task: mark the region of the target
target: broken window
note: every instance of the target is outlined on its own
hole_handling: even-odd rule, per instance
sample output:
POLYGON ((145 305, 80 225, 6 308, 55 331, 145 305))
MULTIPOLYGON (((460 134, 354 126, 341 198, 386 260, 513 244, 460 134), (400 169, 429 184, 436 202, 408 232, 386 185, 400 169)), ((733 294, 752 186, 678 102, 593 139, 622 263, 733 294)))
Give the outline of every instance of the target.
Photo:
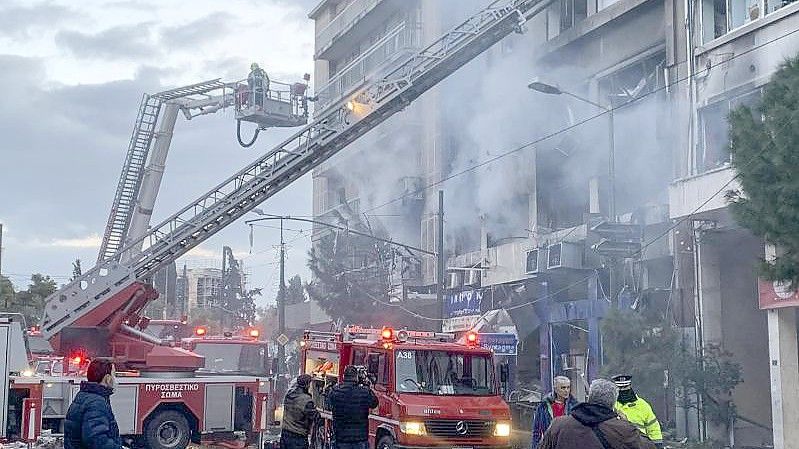
POLYGON ((758 88, 747 93, 717 102, 700 109, 699 114, 701 133, 699 147, 696 153, 696 172, 701 173, 722 167, 730 163, 729 124, 727 119, 730 111, 742 105, 754 108, 762 96, 762 90, 758 88))
POLYGON ((599 88, 602 95, 607 97, 612 106, 616 107, 645 96, 665 86, 665 79, 664 70, 666 62, 666 55, 664 51, 660 51, 650 56, 646 57, 615 72, 599 80, 599 88))

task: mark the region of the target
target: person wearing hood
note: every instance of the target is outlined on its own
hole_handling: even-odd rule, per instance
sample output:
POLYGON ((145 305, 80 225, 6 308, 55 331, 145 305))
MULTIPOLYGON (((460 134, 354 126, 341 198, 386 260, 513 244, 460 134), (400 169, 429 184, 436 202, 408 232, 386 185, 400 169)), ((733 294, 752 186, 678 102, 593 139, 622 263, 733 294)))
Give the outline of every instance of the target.
POLYGON ((532 440, 531 449, 536 449, 539 445, 544 434, 551 424, 553 419, 570 414, 571 410, 578 403, 571 394, 571 382, 569 378, 564 376, 556 376, 553 380, 553 392, 544 397, 534 413, 532 429, 532 440))
POLYGON ((590 384, 588 401, 575 406, 570 415, 555 419, 550 427, 545 433, 540 446, 541 449, 655 449, 655 445, 641 434, 632 424, 620 418, 614 409, 618 394, 618 389, 614 383, 605 379, 596 379, 590 384))
POLYGON ((662 434, 660 424, 649 403, 642 398, 636 395, 632 387, 631 375, 624 374, 615 376, 611 379, 619 389, 619 396, 615 406, 616 411, 625 417, 628 421, 639 429, 639 431, 655 443, 658 447, 662 447, 662 434))
POLYGON ((284 409, 280 437, 282 449, 307 449, 309 445, 308 437, 311 429, 318 415, 316 406, 308 390, 313 376, 302 374, 296 378, 296 386, 286 393, 283 404, 284 409))
POLYGON ((122 443, 119 433, 119 429, 110 404, 110 397, 113 393, 115 372, 113 362, 106 360, 96 359, 91 361, 87 369, 87 381, 81 382, 80 390, 69 407, 65 418, 64 429, 64 449, 122 449, 122 443))
POLYGON ((344 370, 342 383, 335 385, 327 398, 332 412, 334 436, 335 440, 334 449, 368 449, 369 425, 369 410, 377 407, 379 403, 378 398, 372 390, 368 378, 360 378, 357 366, 349 365, 344 370))

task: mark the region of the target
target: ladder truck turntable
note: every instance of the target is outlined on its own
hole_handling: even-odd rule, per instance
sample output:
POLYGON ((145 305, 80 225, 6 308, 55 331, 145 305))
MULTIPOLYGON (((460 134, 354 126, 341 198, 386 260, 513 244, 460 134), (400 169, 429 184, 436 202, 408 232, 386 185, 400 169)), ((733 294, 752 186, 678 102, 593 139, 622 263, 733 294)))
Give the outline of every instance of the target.
POLYGON ((463 342, 455 342, 454 334, 403 330, 363 328, 352 326, 340 333, 307 331, 301 344, 301 368, 304 373, 312 375, 311 390, 322 417, 313 432, 312 445, 314 449, 330 449, 332 438, 332 412, 327 406, 326 397, 331 388, 343 379, 343 367, 354 364, 369 378, 379 401, 378 408, 369 413, 369 446, 376 449, 415 448, 509 448, 511 444, 511 416, 509 407, 501 395, 495 372, 492 351, 478 346, 477 333, 469 332, 463 342))
MULTIPOLYGON (((240 100, 240 91, 218 79, 143 97, 96 266, 47 297, 39 329, 59 356, 81 349, 89 357, 111 357, 132 376, 121 376, 111 401, 124 439, 155 449, 183 449, 191 439, 236 448, 259 437, 267 426, 268 381, 252 376, 202 376, 195 372, 204 365, 202 357, 138 329, 145 306, 159 295, 148 282, 157 270, 179 258, 396 113, 446 77, 509 34, 521 31, 524 22, 546 8, 552 0, 498 0, 487 6, 414 55, 309 120, 303 109, 307 99, 290 86, 286 98, 273 98, 274 108, 266 111, 266 98, 260 109, 240 100), (255 122, 259 128, 305 124, 298 132, 163 221, 150 227, 149 223, 178 111, 188 118, 212 112, 231 105, 236 106, 236 119, 255 122)), ((9 397, 33 410, 28 440, 38 437, 43 425, 57 430, 78 387, 79 378, 64 380, 11 375, 9 397)), ((4 435, 10 439, 23 437, 4 435)))

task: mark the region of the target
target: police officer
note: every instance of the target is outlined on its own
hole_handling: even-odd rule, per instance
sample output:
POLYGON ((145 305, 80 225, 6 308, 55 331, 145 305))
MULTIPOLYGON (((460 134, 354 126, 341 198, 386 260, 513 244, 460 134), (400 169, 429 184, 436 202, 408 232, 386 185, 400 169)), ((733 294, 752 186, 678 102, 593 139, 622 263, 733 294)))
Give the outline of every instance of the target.
POLYGON ((615 376, 611 379, 619 389, 619 395, 615 406, 616 410, 632 424, 637 427, 640 432, 654 442, 659 449, 663 446, 661 428, 657 418, 648 402, 637 396, 632 387, 631 375, 624 374, 615 376))

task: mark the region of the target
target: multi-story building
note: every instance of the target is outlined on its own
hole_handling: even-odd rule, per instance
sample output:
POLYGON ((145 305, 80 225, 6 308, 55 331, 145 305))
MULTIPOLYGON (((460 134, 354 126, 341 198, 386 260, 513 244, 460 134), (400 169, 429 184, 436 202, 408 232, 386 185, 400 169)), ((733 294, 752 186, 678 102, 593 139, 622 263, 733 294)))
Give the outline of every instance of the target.
MULTIPOLYGON (((799 406, 783 399, 799 394, 799 366, 797 348, 797 314, 795 308, 758 309, 759 295, 768 295, 767 291, 759 292, 755 266, 766 255, 764 242, 739 226, 731 216, 724 193, 739 188, 730 161, 727 114, 738 105, 758 103, 764 87, 781 62, 799 53, 799 4, 788 1, 772 2, 759 0, 745 1, 688 2, 690 13, 685 16, 691 52, 682 67, 683 77, 692 75, 683 92, 684 103, 689 105, 688 142, 675 150, 676 176, 670 188, 670 214, 672 219, 683 221, 681 238, 674 241, 692 249, 678 259, 678 270, 686 274, 681 278, 700 314, 697 327, 697 340, 701 345, 715 344, 732 353, 742 366, 744 382, 734 389, 733 398, 739 411, 734 433, 736 445, 772 444, 780 448, 794 447, 799 439, 799 406)), ((709 428, 708 432, 719 433, 719 429, 709 428)))
POLYGON ((222 284, 222 270, 218 268, 192 268, 187 270, 188 300, 189 310, 198 309, 212 309, 219 301, 222 284))
MULTIPOLYGON (((431 90, 408 108, 353 144, 334 160, 324 164, 314 171, 314 216, 320 221, 346 224, 351 227, 390 234, 397 241, 434 251, 437 245, 438 203, 436 191, 424 191, 422 187, 442 179, 454 154, 452 140, 444 130, 442 111, 449 103, 441 98, 446 87, 431 90)), ((396 62, 408 56, 436 38, 457 20, 478 7, 479 1, 363 0, 324 0, 308 14, 316 23, 315 67, 316 113, 347 99, 349 95, 396 62)), ((435 258, 430 256, 417 260, 404 260, 398 282, 422 287, 434 284, 436 276, 435 258)), ((314 233, 317 241, 331 230, 318 226, 314 233)), ((360 266, 364 257, 353 254, 354 266, 360 266)))
MULTIPOLYGON (((373 206, 400 196, 408 185, 425 185, 458 173, 445 185, 448 267, 445 329, 459 332, 473 326, 507 328, 507 322, 489 322, 511 317, 519 341, 518 378, 547 387, 554 374, 569 374, 576 380, 598 376, 602 367, 601 321, 611 308, 650 308, 670 317, 683 334, 683 343, 697 348, 716 345, 732 354, 745 379, 731 393, 738 412, 730 423, 714 424, 668 398, 651 398, 663 421, 673 421, 680 435, 720 440, 737 447, 788 447, 799 438, 789 423, 799 418, 799 404, 788 399, 799 391, 796 309, 759 310, 755 265, 766 245, 732 220, 723 194, 737 186, 729 161, 726 114, 737 105, 754 103, 781 60, 799 53, 799 5, 788 2, 749 1, 555 0, 545 12, 526 23, 527 34, 507 39, 390 121, 314 173, 314 214, 354 220, 373 206), (391 166, 375 173, 373 159, 391 160, 391 166), (470 169, 497 157, 487 168, 470 169)), ((420 44, 436 35, 435 18, 453 4, 425 1, 356 1, 324 1, 310 14, 317 22, 317 86, 340 95, 346 91, 348 69, 356 72, 385 51, 374 50, 397 16, 422 36, 402 41, 420 44)), ((435 190, 428 190, 410 203, 392 203, 394 210, 381 209, 380 214, 401 215, 408 225, 400 228, 386 218, 380 220, 397 240, 435 249, 435 190)), ((422 281, 429 285, 435 278, 431 263, 423 264, 422 281)))

